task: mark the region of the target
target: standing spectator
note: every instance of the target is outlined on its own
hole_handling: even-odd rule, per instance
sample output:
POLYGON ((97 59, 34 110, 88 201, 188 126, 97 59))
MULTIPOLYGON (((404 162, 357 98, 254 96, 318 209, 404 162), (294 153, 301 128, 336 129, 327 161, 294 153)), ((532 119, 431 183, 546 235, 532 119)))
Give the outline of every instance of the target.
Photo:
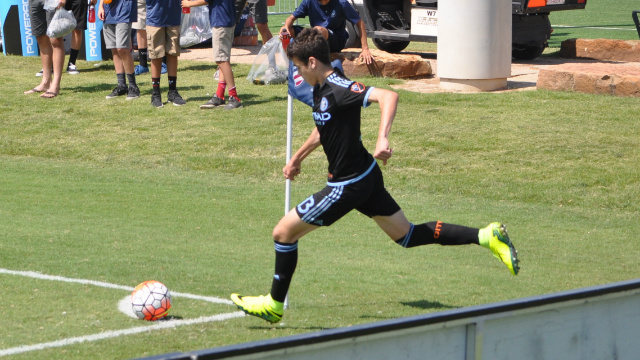
POLYGON ((259 33, 262 39, 263 45, 273 37, 273 36, 268 26, 268 13, 267 0, 249 0, 248 2, 254 22, 259 33))
POLYGON ((236 90, 235 83, 230 61, 231 51, 236 21, 235 0, 182 0, 182 6, 185 7, 208 5, 209 9, 210 23, 212 30, 212 43, 214 59, 220 71, 218 85, 216 92, 210 101, 200 106, 201 109, 206 109, 215 108, 225 104, 225 91, 228 86, 229 98, 224 110, 232 110, 243 106, 239 98, 236 90))
POLYGON ((104 34, 106 48, 111 49, 118 83, 117 87, 105 98, 110 99, 127 94, 127 100, 139 98, 140 92, 136 83, 134 63, 131 54, 131 35, 132 23, 137 20, 137 10, 135 7, 134 0, 117 0, 106 4, 105 0, 101 0, 98 12, 98 16, 104 23, 103 35, 104 34), (127 88, 127 79, 130 85, 127 88))
POLYGON ((146 27, 149 56, 151 60, 152 92, 151 104, 156 107, 163 107, 163 105, 160 88, 160 78, 162 69, 163 59, 166 55, 166 61, 169 87, 168 101, 179 107, 187 103, 180 95, 177 90, 177 76, 178 58, 180 54, 181 6, 180 0, 147 0, 147 22, 146 27))
POLYGON ((139 64, 135 66, 135 75, 139 75, 149 72, 148 65, 148 50, 147 45, 146 22, 146 0, 137 0, 137 21, 133 23, 132 28, 136 30, 136 37, 138 48, 139 60, 139 64))
MULTIPOLYGON (((67 67, 67 73, 74 75, 79 74, 79 71, 77 70, 76 63, 80 48, 82 44, 83 36, 84 31, 87 29, 87 20, 88 0, 67 0, 65 7, 66 10, 71 10, 77 22, 77 25, 72 34, 70 50, 70 54, 67 67)), ((91 5, 95 5, 98 0, 90 0, 91 5)))
POLYGON ((323 36, 328 41, 330 48, 330 52, 340 52, 345 46, 349 36, 346 30, 346 21, 350 22, 359 30, 362 50, 360 57, 368 64, 373 63, 373 57, 369 51, 366 34, 366 29, 364 23, 355 9, 349 4, 348 0, 303 0, 296 10, 285 21, 285 25, 280 29, 280 34, 286 31, 291 37, 295 37, 302 29, 302 27, 293 25, 297 19, 309 16, 309 21, 311 26, 319 30, 323 36))
MULTIPOLYGON (((46 34, 48 24, 56 11, 46 11, 44 8, 44 0, 29 0, 29 7, 32 29, 32 33, 36 38, 40 51, 43 76, 40 84, 32 89, 25 92, 23 94, 41 93, 41 98, 54 98, 59 94, 61 77, 65 54, 63 38, 49 38, 46 34)), ((57 8, 64 7, 66 0, 60 0, 57 8)))

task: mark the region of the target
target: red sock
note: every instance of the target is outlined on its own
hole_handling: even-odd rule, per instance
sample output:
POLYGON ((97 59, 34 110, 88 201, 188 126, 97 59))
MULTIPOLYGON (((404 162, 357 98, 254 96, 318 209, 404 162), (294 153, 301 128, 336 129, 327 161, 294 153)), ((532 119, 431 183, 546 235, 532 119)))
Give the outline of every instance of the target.
POLYGON ((226 83, 225 81, 221 81, 219 82, 218 83, 218 88, 217 86, 216 96, 221 99, 224 99, 224 96, 226 87, 226 83))
POLYGON ((232 97, 237 98, 235 99, 239 100, 236 89, 235 85, 234 87, 229 89, 229 96, 232 97))

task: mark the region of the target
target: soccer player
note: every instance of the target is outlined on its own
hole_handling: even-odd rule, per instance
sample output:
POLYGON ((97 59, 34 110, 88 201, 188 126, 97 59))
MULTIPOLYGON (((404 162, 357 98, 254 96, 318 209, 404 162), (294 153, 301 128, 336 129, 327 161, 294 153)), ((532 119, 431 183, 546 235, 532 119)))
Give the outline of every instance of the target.
POLYGON ((283 304, 298 260, 298 239, 321 226, 329 226, 354 209, 372 218, 383 231, 399 245, 408 248, 429 244, 452 245, 476 244, 487 248, 504 263, 513 275, 517 275, 519 268, 516 250, 508 237, 505 226, 499 223, 492 223, 481 229, 468 227, 435 221, 419 224, 409 222, 401 209, 385 188, 381 171, 376 160, 380 160, 385 165, 393 154, 388 137, 396 112, 398 96, 394 91, 370 87, 349 80, 337 69, 330 67, 329 45, 318 29, 303 29, 287 49, 287 55, 294 63, 304 80, 313 86, 313 117, 316 126, 308 138, 282 170, 285 178, 292 180, 300 173, 302 161, 321 144, 327 157, 329 172, 327 186, 300 203, 280 220, 273 231, 275 246, 275 271, 270 294, 263 296, 245 296, 233 293, 230 298, 245 313, 262 318, 272 323, 280 321, 283 315, 283 304), (371 102, 378 102, 382 114, 376 146, 372 156, 364 147, 360 138, 361 107, 367 107, 371 102))

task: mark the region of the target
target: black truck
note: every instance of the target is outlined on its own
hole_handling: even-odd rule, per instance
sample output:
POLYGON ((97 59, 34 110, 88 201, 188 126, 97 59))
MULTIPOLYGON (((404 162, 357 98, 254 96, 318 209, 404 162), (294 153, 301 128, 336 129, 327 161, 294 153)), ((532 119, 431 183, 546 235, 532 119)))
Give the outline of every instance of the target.
MULTIPOLYGON (((365 23, 367 30, 367 35, 379 49, 393 53, 398 53, 407 47, 411 41, 433 42, 437 41, 435 30, 437 26, 437 0, 402 0, 351 0, 365 23)), ((512 0, 512 57, 519 60, 530 60, 539 57, 547 46, 552 30, 549 18, 550 11, 572 10, 585 8, 587 0, 512 0)), ((347 29, 351 35, 347 47, 359 46, 359 40, 355 29, 348 24, 347 29)))

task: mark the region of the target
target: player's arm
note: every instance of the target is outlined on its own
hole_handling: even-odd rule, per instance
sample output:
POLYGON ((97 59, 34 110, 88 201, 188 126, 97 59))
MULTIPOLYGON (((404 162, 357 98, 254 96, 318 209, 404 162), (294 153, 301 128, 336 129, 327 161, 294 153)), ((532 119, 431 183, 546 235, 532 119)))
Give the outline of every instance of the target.
POLYGON ((293 15, 290 15, 285 21, 279 32, 281 38, 282 38, 282 34, 286 32, 287 33, 292 37, 295 37, 295 31, 294 33, 293 25, 298 18, 293 15))
POLYGON ((361 46, 362 52, 361 50, 360 58, 362 58, 367 65, 373 63, 373 57, 369 50, 368 45, 367 39, 366 28, 364 23, 362 19, 361 19, 355 24, 358 28, 360 33, 361 46))
POLYGON ((181 3, 182 7, 194 7, 207 5, 207 1, 203 0, 182 0, 181 3))
POLYGON ((308 138, 303 144, 290 159, 283 169, 283 173, 286 179, 293 180, 300 173, 301 169, 301 164, 304 159, 320 145, 320 136, 318 130, 314 127, 313 131, 308 138))
POLYGON ((399 97, 397 93, 385 89, 373 88, 369 94, 368 101, 378 103, 381 111, 381 119, 376 147, 373 156, 375 158, 383 161, 383 165, 386 165, 387 161, 392 155, 393 151, 389 146, 389 142, 388 138, 395 116, 399 97))

